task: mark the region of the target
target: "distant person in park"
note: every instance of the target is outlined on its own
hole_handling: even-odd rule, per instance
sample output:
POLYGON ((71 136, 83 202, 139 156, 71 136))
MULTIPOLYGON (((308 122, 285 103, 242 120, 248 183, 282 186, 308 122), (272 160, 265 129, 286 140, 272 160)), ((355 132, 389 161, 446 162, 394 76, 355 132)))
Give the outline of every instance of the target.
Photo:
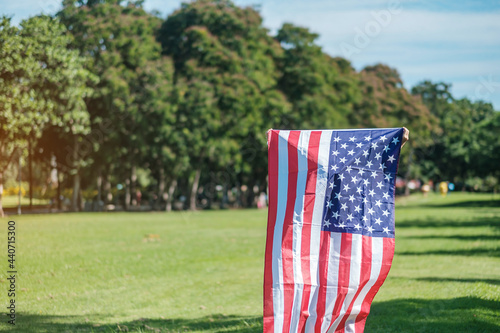
POLYGON ((257 206, 259 209, 264 208, 266 208, 267 204, 267 197, 266 193, 262 192, 261 192, 258 198, 257 202, 257 206))
POLYGON ((421 191, 422 191, 424 197, 428 197, 427 196, 430 190, 430 185, 426 183, 427 184, 425 184, 421 187, 421 191))
POLYGON ((442 181, 444 182, 440 182, 439 186, 439 190, 442 196, 445 197, 447 195, 448 191, 448 182, 442 181))

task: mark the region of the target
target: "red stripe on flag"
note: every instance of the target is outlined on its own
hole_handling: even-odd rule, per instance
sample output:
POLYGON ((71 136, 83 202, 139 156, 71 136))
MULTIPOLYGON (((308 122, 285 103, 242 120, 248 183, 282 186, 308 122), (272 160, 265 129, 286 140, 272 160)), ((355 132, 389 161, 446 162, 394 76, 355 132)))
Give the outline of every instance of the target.
POLYGON ((360 282, 357 291, 339 325, 335 332, 344 333, 345 331, 345 325, 348 318, 352 310, 354 304, 358 296, 364 287, 369 281, 371 272, 372 254, 372 237, 362 236, 362 254, 360 274, 360 282))
POLYGON ((319 287, 317 305, 316 309, 317 319, 315 325, 315 332, 321 332, 321 328, 325 313, 326 302, 326 298, 328 270, 329 254, 331 237, 330 232, 323 231, 321 232, 320 245, 319 262, 318 267, 319 283, 319 287))
POLYGON ((304 197, 303 220, 301 247, 301 267, 303 282, 303 291, 301 305, 301 310, 298 328, 298 332, 303 332, 305 329, 305 325, 306 321, 309 316, 309 311, 308 311, 311 288, 310 263, 311 230, 311 226, 315 202, 316 185, 318 166, 318 153, 320 144, 321 132, 319 131, 312 131, 310 134, 308 149, 308 170, 304 197))
POLYGON ((272 246, 277 213, 278 178, 278 162, 279 154, 278 149, 279 131, 270 131, 268 146, 269 144, 268 156, 269 188, 269 203, 268 222, 265 259, 264 288, 264 305, 263 330, 265 333, 274 331, 273 291, 272 287, 273 283, 272 268, 272 246))
POLYGON ((298 162, 298 154, 297 150, 300 133, 299 131, 291 131, 288 140, 288 179, 287 202, 283 225, 282 244, 281 248, 282 252, 283 277, 284 309, 283 333, 288 333, 290 330, 291 315, 293 306, 294 290, 294 278, 293 255, 293 240, 294 236, 293 229, 293 217, 297 188, 298 162))
POLYGON ((339 266, 338 279, 337 296, 335 305, 332 314, 332 318, 329 329, 333 325, 340 314, 341 309, 347 294, 349 292, 350 270, 351 261, 352 243, 352 234, 348 233, 342 233, 341 238, 340 261, 339 266))
POLYGON ((383 238, 383 251, 382 266, 376 283, 372 287, 366 296, 364 300, 359 314, 356 319, 355 332, 362 332, 366 323, 366 319, 369 313, 371 304, 377 292, 384 282, 389 272, 392 262, 394 254, 395 242, 395 238, 383 238))

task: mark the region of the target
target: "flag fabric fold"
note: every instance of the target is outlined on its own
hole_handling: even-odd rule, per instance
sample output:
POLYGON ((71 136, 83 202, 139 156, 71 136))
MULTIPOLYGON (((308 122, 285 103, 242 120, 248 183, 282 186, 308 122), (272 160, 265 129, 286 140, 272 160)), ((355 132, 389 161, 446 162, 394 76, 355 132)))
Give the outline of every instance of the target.
POLYGON ((363 332, 365 323, 372 301, 388 274, 394 254, 394 205, 395 183, 404 128, 384 129, 296 131, 272 130, 268 131, 269 179, 269 204, 264 276, 264 332, 357 332, 363 332))

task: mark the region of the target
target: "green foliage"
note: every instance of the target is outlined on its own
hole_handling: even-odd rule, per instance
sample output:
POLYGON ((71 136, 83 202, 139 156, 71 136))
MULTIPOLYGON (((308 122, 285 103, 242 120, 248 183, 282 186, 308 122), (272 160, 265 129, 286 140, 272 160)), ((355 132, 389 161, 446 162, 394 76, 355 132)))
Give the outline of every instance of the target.
POLYGON ((408 128, 412 134, 412 139, 409 144, 413 147, 425 147, 429 145, 432 136, 440 131, 437 125, 437 120, 429 111, 418 96, 413 96, 403 87, 403 83, 397 71, 385 65, 381 64, 367 67, 360 72, 363 99, 356 107, 356 112, 352 115, 354 123, 364 127, 393 127, 404 126, 408 128))
MULTIPOLYGON (((474 144, 471 148, 471 164, 476 171, 477 169, 480 176, 489 175, 494 178, 496 178, 496 182, 490 179, 489 183, 498 191, 498 181, 500 178, 500 170, 498 167, 500 164, 500 157, 498 153, 500 149, 500 138, 498 134, 500 131, 500 112, 497 111, 475 124, 474 129, 474 144)), ((491 109, 491 105, 487 104, 479 104, 488 108, 486 109, 491 109)))
MULTIPOLYGON (((46 16, 39 16, 22 21, 19 28, 10 25, 10 19, 3 17, 0 23, 0 100, 0 175, 5 172, 16 150, 26 147, 26 140, 34 141, 50 128, 54 132, 62 133, 66 136, 77 136, 89 132, 89 116, 84 100, 91 96, 92 90, 87 83, 97 81, 97 77, 88 72, 84 67, 86 59, 80 56, 77 51, 70 49, 71 36, 66 33, 66 29, 56 20, 46 16)), ((62 151, 62 146, 56 144, 51 149, 62 151)))
POLYGON ((67 48, 72 39, 66 32, 65 28, 54 19, 44 16, 30 18, 21 22, 21 28, 10 26, 10 19, 2 18, 0 29, 0 56, 3 60, 0 64, 0 137, 2 141, 26 139, 30 135, 35 137, 40 135, 42 130, 48 125, 59 127, 66 132, 81 134, 88 132, 89 119, 84 99, 90 96, 92 91, 87 85, 88 80, 98 80, 82 67, 86 60, 79 56, 77 52, 67 48))
POLYGON ((415 151, 425 150, 432 142, 432 138, 440 132, 437 119, 429 111, 419 96, 412 96, 404 87, 398 71, 383 64, 365 67, 360 73, 360 88, 362 92, 362 99, 355 107, 355 111, 350 114, 351 123, 361 127, 396 127, 405 126, 410 130, 411 139, 402 151, 399 173, 407 180, 411 178, 426 178, 426 173, 422 171, 422 162, 418 160, 415 151))
POLYGON ((173 118, 173 109, 171 105, 173 72, 171 61, 161 55, 161 47, 154 37, 161 22, 159 18, 145 12, 140 1, 132 2, 122 5, 122 1, 66 1, 62 10, 58 15, 74 36, 73 46, 92 59, 88 68, 102 79, 95 87, 96 94, 87 102, 92 122, 93 131, 98 137, 91 151, 95 169, 107 168, 106 175, 115 172, 126 178, 130 177, 130 170, 134 164, 148 165, 157 173, 158 168, 166 168, 166 162, 174 162, 175 155, 169 154, 174 145, 170 140, 173 118), (156 157, 152 162, 151 157, 156 157))
MULTIPOLYGON (((465 99, 455 100, 450 91, 451 85, 443 83, 434 83, 425 81, 412 89, 413 94, 420 95, 432 114, 437 118, 440 131, 440 135, 432 137, 432 144, 417 151, 420 158, 418 162, 423 168, 428 177, 436 181, 443 180, 449 180, 460 183, 462 187, 468 184, 477 184, 473 177, 484 177, 490 175, 496 175, 498 168, 486 162, 494 155, 486 155, 492 153, 496 138, 492 138, 496 129, 494 123, 496 113, 491 104, 480 101, 475 102, 465 99)), ((468 188, 480 188, 475 185, 468 188)))
POLYGON ((282 114, 288 112, 287 102, 282 94, 276 89, 278 76, 274 60, 282 51, 278 43, 268 35, 267 30, 262 27, 262 18, 253 8, 240 8, 228 1, 197 1, 184 4, 181 9, 171 14, 163 24, 158 37, 162 44, 164 54, 171 56, 175 63, 176 99, 176 133, 189 149, 184 149, 191 163, 191 168, 197 169, 203 165, 209 166, 209 170, 218 171, 228 168, 232 170, 229 181, 234 181, 238 178, 254 179, 253 175, 263 182, 265 178, 265 131, 272 126, 279 126, 282 114))
MULTIPOLYGON (((191 208, 196 206, 196 195, 213 198, 226 196, 214 190, 219 185, 238 194, 237 203, 244 205, 253 205, 253 190, 243 194, 242 186, 265 192, 267 168, 266 131, 270 128, 299 129, 381 127, 408 127, 411 132, 411 140, 402 151, 401 176, 425 180, 453 180, 469 188, 497 189, 497 182, 490 180, 478 185, 476 177, 498 179, 498 118, 489 103, 453 99, 449 84, 424 81, 407 92, 396 69, 378 63, 357 72, 348 60, 327 55, 317 43, 318 34, 286 22, 273 37, 262 24, 262 17, 254 8, 237 6, 229 0, 198 0, 185 3, 164 20, 144 10, 143 1, 103 0, 64 0, 57 19, 41 16, 23 22, 19 28, 11 26, 8 18, 1 19, 0 31, 0 172, 14 157, 14 147, 31 142, 35 148, 35 160, 47 169, 53 167, 53 156, 61 173, 74 178, 74 186, 79 185, 78 176, 85 190, 96 190, 97 178, 108 186, 124 183, 129 194, 137 184, 135 170, 146 170, 148 187, 162 199, 168 187, 171 199, 178 196, 191 197, 191 208)), ((68 176, 62 187, 69 188, 68 176)), ((80 193, 76 186, 72 193, 80 193)))
POLYGON ((349 116, 353 111, 353 105, 358 102, 361 96, 358 86, 358 80, 354 70, 346 60, 338 58, 332 58, 324 53, 319 46, 314 43, 318 35, 310 32, 307 28, 295 26, 286 22, 278 32, 276 38, 284 49, 284 54, 277 61, 281 76, 279 80, 279 87, 285 94, 293 106, 292 112, 285 115, 285 128, 309 129, 320 128, 340 128, 349 126, 349 116))

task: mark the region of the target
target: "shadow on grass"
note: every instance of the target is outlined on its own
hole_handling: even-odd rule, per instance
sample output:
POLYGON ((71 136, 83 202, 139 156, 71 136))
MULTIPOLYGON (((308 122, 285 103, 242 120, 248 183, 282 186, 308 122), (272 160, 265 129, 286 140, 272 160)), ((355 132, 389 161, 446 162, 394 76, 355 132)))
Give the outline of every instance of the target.
POLYGON ((492 200, 478 200, 460 201, 456 201, 448 203, 443 203, 427 204, 419 205, 419 207, 440 208, 500 208, 500 200, 496 200, 490 199, 492 200))
POLYGON ((421 252, 419 251, 408 251, 400 252, 396 251, 396 255, 411 256, 425 256, 432 255, 455 256, 473 256, 496 257, 500 257, 500 249, 488 248, 474 248, 472 249, 465 249, 443 250, 426 250, 421 252))
POLYGON ((145 332, 149 333, 172 332, 185 332, 200 331, 234 333, 253 333, 262 332, 262 316, 234 316, 214 315, 200 318, 190 319, 150 319, 142 318, 137 320, 125 322, 119 322, 115 324, 96 324, 107 317, 102 315, 78 316, 54 316, 46 315, 26 314, 20 313, 16 319, 16 328, 18 332, 34 333, 43 332, 96 332, 145 332))
MULTIPOLYGON (((421 299, 399 299, 383 302, 377 302, 372 305, 370 314, 367 321, 366 332, 431 332, 448 333, 471 332, 500 332, 500 302, 472 297, 460 297, 462 298, 429 300, 421 299)), ((91 316, 92 320, 86 323, 84 316, 53 316, 26 314, 21 314, 17 319, 19 332, 124 332, 183 332, 202 331, 234 333, 253 333, 262 332, 262 316, 230 316, 216 315, 193 319, 142 319, 109 325, 103 325, 99 326, 91 322, 106 319, 103 315, 91 316)))
POLYGON ((487 279, 465 278, 456 278, 436 277, 425 277, 421 278, 414 278, 413 280, 429 282, 449 282, 470 283, 483 283, 495 285, 500 285, 500 279, 487 279))
POLYGON ((405 220, 400 222, 396 221, 396 228, 435 228, 458 227, 462 228, 475 227, 487 227, 500 228, 500 217, 479 217, 471 221, 466 220, 464 221, 456 221, 449 219, 423 219, 405 220))
POLYGON ((494 235, 430 235, 408 236, 402 236, 398 237, 401 239, 403 238, 410 239, 449 239, 469 241, 481 241, 500 240, 500 234, 496 234, 494 235))
POLYGON ((463 298, 427 300, 423 299, 400 299, 373 304, 366 325, 366 332, 436 332, 443 333, 474 332, 500 332, 500 302, 471 297, 461 297, 463 298))

